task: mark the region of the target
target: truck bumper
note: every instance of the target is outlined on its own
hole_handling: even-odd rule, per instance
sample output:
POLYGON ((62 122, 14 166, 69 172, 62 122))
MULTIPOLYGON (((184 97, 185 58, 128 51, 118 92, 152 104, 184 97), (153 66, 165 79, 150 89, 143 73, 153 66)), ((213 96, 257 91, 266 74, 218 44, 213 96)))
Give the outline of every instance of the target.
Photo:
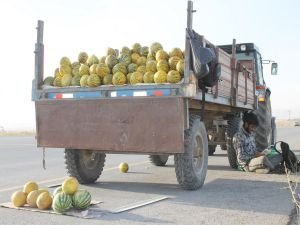
POLYGON ((71 99, 51 100, 44 100, 36 101, 37 141, 38 147, 82 149, 100 150, 109 153, 132 153, 155 154, 166 154, 183 153, 184 149, 184 99, 179 97, 152 97, 126 98, 78 100, 71 99))

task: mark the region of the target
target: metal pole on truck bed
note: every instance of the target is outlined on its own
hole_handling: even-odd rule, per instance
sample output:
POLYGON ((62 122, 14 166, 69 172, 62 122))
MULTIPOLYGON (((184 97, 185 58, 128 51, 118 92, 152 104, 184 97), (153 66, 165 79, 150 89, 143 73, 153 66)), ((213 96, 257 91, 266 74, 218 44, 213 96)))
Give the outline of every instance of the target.
POLYGON ((193 3, 192 1, 188 1, 187 16, 187 27, 186 32, 185 55, 185 61, 184 66, 185 64, 184 73, 184 83, 187 84, 189 83, 190 69, 190 52, 191 54, 190 43, 188 33, 189 30, 192 30, 192 13, 194 12, 193 9, 193 3))
POLYGON ((34 50, 35 58, 35 72, 33 89, 33 98, 37 96, 34 95, 36 94, 35 91, 39 89, 43 82, 44 68, 44 53, 43 36, 44 22, 39 20, 38 22, 37 31, 37 42, 35 45, 35 52, 34 50))

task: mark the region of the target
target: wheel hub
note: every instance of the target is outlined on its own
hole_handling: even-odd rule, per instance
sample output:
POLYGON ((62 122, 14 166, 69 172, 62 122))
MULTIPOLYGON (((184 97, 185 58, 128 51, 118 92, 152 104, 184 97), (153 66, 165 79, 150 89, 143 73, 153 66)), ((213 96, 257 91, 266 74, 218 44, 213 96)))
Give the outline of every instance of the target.
POLYGON ((82 158, 84 166, 89 169, 95 169, 93 168, 97 167, 98 159, 98 154, 93 151, 88 150, 84 150, 80 153, 82 154, 82 158))

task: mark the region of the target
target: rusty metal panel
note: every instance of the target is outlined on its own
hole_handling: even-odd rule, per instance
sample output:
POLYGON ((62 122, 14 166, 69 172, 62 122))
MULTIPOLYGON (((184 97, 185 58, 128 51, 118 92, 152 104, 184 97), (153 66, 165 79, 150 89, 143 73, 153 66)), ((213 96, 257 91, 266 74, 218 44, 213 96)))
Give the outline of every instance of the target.
POLYGON ((174 97, 159 98, 155 97, 135 98, 98 99, 90 100, 73 100, 69 99, 61 100, 45 100, 36 102, 37 134, 38 146, 43 147, 73 148, 78 149, 91 149, 112 152, 153 153, 182 153, 184 144, 183 136, 184 132, 184 104, 182 98, 174 97))

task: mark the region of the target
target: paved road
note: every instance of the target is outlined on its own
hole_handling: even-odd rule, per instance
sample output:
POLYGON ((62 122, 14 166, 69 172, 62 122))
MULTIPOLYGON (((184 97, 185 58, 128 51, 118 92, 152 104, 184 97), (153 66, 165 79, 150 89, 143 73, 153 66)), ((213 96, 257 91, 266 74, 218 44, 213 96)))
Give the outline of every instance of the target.
MULTIPOLYGON (((98 218, 89 220, 66 216, 54 215, 0 208, 0 225, 41 224, 45 225, 60 224, 148 224, 207 224, 211 225, 226 224, 250 224, 263 225, 288 224, 293 207, 286 183, 286 178, 282 175, 273 175, 249 174, 231 170, 228 166, 226 152, 218 150, 215 156, 209 158, 209 168, 205 184, 201 190, 193 191, 185 191, 178 188, 174 170, 173 158, 171 157, 166 168, 156 167, 150 164, 147 156, 139 155, 108 155, 104 173, 96 184, 85 186, 92 194, 93 199, 103 201, 99 206, 101 210, 115 210, 120 207, 163 196, 169 196, 169 199, 140 208, 118 214, 107 213, 98 218), (118 164, 123 161, 129 162, 130 172, 122 175, 117 169, 118 164)), ((20 188, 27 180, 34 180, 44 187, 51 185, 60 184, 66 175, 64 167, 63 151, 59 149, 47 149, 46 154, 46 171, 42 167, 42 150, 35 147, 35 141, 33 137, 0 137, 0 203, 9 201, 11 193, 20 188)), ((285 140, 300 154, 300 127, 278 129, 278 138, 285 140)))

